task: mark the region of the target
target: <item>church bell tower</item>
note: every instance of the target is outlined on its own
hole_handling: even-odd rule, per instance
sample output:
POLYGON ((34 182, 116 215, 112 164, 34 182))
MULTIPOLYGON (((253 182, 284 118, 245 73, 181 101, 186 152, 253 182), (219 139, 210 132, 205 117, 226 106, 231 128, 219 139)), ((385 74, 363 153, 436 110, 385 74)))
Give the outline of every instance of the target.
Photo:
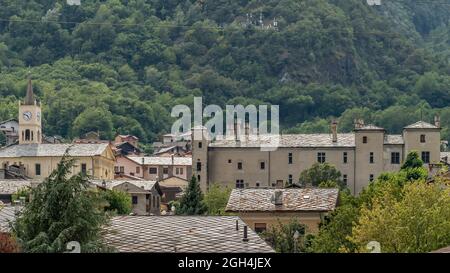
POLYGON ((31 77, 29 77, 27 89, 26 96, 23 101, 19 102, 19 144, 40 144, 42 140, 41 109, 40 104, 35 98, 33 90, 31 77))

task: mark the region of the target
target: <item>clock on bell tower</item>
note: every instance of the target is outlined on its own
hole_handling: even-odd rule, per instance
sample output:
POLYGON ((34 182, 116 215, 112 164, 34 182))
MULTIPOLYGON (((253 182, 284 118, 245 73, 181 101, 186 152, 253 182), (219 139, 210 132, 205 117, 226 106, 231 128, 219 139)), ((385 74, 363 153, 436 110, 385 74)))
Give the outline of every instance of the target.
POLYGON ((19 144, 38 144, 42 142, 42 135, 41 114, 41 110, 40 103, 35 99, 33 91, 31 76, 28 80, 27 92, 24 101, 19 103, 19 144))

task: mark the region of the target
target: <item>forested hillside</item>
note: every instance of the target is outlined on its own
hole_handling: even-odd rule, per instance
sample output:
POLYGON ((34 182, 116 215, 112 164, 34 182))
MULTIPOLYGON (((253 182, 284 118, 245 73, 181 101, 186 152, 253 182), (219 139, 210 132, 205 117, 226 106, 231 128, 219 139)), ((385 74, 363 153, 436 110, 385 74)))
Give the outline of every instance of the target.
POLYGON ((268 103, 280 105, 282 127, 289 132, 327 132, 331 118, 340 117, 339 130, 351 130, 353 117, 360 117, 384 127, 394 133, 400 131, 403 126, 420 118, 430 121, 435 113, 441 113, 444 137, 450 140, 450 1, 382 0, 382 6, 368 6, 365 0, 117 0, 81 0, 81 6, 68 6, 65 0, 1 0, 0 17, 0 120, 17 116, 17 99, 24 97, 28 70, 32 73, 35 89, 44 106, 44 125, 46 134, 72 138, 91 130, 100 130, 104 138, 111 138, 115 132, 135 134, 148 144, 171 127, 170 109, 175 104, 192 104, 194 96, 203 96, 206 104, 268 103))

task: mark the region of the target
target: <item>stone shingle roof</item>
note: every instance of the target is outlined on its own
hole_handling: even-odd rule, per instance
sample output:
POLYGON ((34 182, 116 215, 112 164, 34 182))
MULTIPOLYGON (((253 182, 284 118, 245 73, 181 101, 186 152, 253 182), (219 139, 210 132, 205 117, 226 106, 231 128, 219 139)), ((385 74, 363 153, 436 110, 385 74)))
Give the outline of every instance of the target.
MULTIPOLYGON (((338 140, 335 144, 332 140, 332 134, 291 134, 279 135, 279 143, 278 147, 355 147, 355 137, 353 133, 346 133, 344 134, 338 134, 338 140)), ((261 145, 270 146, 271 143, 277 143, 277 135, 259 135, 257 139, 252 139, 250 136, 247 141, 240 141, 240 143, 236 143, 236 141, 227 139, 220 140, 210 143, 209 147, 260 147, 261 145)))
POLYGON ((361 130, 385 130, 384 128, 376 126, 372 124, 368 124, 358 128, 355 128, 356 131, 361 130))
POLYGON ((1 207, 0 205, 0 232, 9 232, 10 228, 10 223, 15 220, 16 216, 16 212, 17 213, 21 211, 23 207, 17 206, 7 206, 1 207))
POLYGON ((398 145, 404 144, 404 140, 402 135, 386 135, 385 137, 384 144, 400 144, 398 145))
MULTIPOLYGON (((128 158, 139 164, 142 164, 142 159, 144 158, 144 164, 147 165, 172 165, 172 157, 156 157, 158 156, 153 157, 130 157, 132 156, 128 157, 128 158)), ((173 165, 182 166, 191 166, 192 164, 192 158, 190 157, 174 157, 173 160, 174 160, 174 164, 173 165)))
POLYGON ((291 188, 287 189, 233 189, 227 204, 226 211, 233 212, 243 211, 252 212, 283 211, 330 211, 335 209, 337 202, 339 190, 337 189, 299 188, 291 188), (282 205, 275 205, 273 199, 275 191, 282 191, 282 205))
POLYGON ((129 183, 134 185, 145 190, 152 190, 155 186, 157 183, 156 181, 144 180, 90 180, 90 182, 94 184, 99 186, 104 187, 108 189, 112 189, 115 187, 124 183, 129 183))
POLYGON ((243 242, 243 226, 245 225, 239 217, 233 216, 124 216, 112 218, 112 223, 105 238, 107 243, 115 248, 120 252, 148 252, 215 253, 254 253, 259 252, 263 253, 274 252, 272 248, 253 231, 249 227, 248 232, 249 242, 243 242), (236 230, 236 222, 238 220, 239 230, 236 230))
POLYGON ((0 150, 0 158, 18 157, 57 156, 55 157, 63 156, 67 149, 70 148, 69 155, 72 156, 94 156, 101 155, 105 150, 109 144, 105 143, 99 144, 23 144, 10 146, 0 150))
POLYGON ((417 122, 404 127, 404 129, 439 129, 438 127, 432 124, 428 123, 424 121, 419 121, 417 122))
POLYGON ((7 179, 2 179, 4 180, 0 180, 0 194, 13 194, 22 189, 28 188, 38 184, 40 181, 25 180, 7 179))

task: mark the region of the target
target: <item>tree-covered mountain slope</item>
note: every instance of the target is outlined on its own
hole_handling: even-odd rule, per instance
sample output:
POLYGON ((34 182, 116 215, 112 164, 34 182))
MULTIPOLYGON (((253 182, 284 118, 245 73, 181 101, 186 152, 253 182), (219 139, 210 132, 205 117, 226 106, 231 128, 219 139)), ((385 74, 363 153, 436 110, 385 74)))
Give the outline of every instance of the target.
POLYGON ((421 117, 430 120, 435 113, 440 113, 446 139, 450 137, 450 90, 449 33, 450 1, 400 0, 382 0, 382 6, 369 6, 364 0, 102 0, 81 1, 81 6, 70 6, 61 0, 3 0, 0 14, 0 119, 15 117, 17 110, 17 100, 24 95, 27 73, 31 70, 38 95, 43 102, 45 132, 71 138, 91 130, 100 130, 104 137, 111 137, 116 132, 136 134, 145 142, 152 142, 160 133, 169 131, 171 124, 170 111, 172 106, 180 103, 191 105, 193 97, 202 95, 206 104, 280 104, 282 127, 292 132, 328 131, 328 121, 334 117, 340 117, 340 131, 351 130, 351 120, 357 116, 385 127, 392 132, 398 132, 404 125, 421 117))

